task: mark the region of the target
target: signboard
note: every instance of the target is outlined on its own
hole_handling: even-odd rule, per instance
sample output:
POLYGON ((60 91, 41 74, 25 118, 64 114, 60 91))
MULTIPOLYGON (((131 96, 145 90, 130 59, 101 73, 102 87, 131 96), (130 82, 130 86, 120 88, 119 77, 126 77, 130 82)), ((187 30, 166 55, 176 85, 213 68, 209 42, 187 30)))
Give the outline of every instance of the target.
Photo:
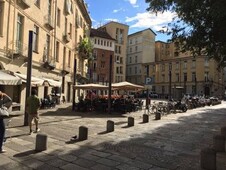
POLYGON ((154 82, 154 78, 152 77, 146 77, 145 80, 145 85, 152 85, 154 82))

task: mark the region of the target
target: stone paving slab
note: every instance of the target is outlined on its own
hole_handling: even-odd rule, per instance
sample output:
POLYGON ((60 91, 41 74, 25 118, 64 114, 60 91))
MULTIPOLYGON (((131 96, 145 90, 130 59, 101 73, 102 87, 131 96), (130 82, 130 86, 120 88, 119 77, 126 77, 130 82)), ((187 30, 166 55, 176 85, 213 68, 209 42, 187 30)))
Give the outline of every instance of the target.
MULTIPOLYGON (((48 135, 48 150, 38 153, 34 151, 36 134, 28 135, 28 127, 23 127, 23 116, 13 117, 9 125, 6 136, 10 136, 4 147, 9 151, 4 154, 0 154, 0 170, 19 169, 75 169, 132 169, 169 170, 200 170, 199 159, 201 148, 212 145, 214 135, 220 132, 220 127, 225 126, 226 118, 226 101, 219 105, 211 106, 189 110, 185 113, 170 114, 163 116, 161 120, 154 120, 154 115, 150 115, 150 119, 149 123, 142 123, 142 116, 144 111, 129 113, 123 115, 117 114, 84 113, 72 112, 69 105, 63 105, 62 108, 57 108, 49 110, 41 110, 40 133, 44 133, 48 135), (71 137, 78 134, 78 130, 79 126, 87 126, 89 129, 88 136, 88 140, 80 142, 75 140, 71 141, 71 137), (110 133, 106 133, 106 124, 107 120, 111 120, 115 122, 115 131, 110 133), (135 127, 127 127, 127 118, 130 116, 135 118, 135 127)), ((224 163, 225 155, 218 154, 218 166, 221 170, 226 169, 226 165, 224 163)))

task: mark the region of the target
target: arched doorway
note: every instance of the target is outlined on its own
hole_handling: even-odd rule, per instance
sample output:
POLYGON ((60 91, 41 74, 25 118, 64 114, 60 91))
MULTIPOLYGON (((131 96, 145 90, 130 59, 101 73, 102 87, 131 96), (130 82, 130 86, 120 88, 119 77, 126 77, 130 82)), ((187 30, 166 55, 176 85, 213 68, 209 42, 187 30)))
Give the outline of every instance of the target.
POLYGON ((209 86, 205 86, 204 88, 204 92, 205 96, 210 96, 210 87, 209 86))

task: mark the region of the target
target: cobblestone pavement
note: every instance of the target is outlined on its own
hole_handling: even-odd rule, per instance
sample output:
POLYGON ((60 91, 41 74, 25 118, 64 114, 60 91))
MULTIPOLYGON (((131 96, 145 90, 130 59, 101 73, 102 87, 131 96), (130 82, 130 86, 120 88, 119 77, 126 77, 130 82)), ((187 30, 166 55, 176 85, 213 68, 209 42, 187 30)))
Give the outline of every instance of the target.
MULTIPOLYGON (((222 102, 222 104, 189 110, 185 113, 170 114, 162 117, 162 120, 154 120, 154 115, 150 115, 149 119, 149 123, 142 123, 142 116, 145 111, 140 111, 126 114, 88 113, 71 112, 70 104, 65 104, 53 109, 45 110, 41 110, 40 119, 40 126, 41 130, 39 133, 48 134, 48 150, 41 152, 35 152, 35 146, 36 134, 28 135, 29 130, 27 126, 23 126, 23 115, 12 117, 8 128, 6 132, 7 140, 4 147, 8 152, 0 155, 0 170, 23 169, 30 169, 53 170, 57 169, 72 170, 94 169, 99 170, 117 169, 122 170, 138 170, 142 169, 157 170, 200 170, 200 152, 202 148, 212 146, 213 142, 213 136, 220 133, 220 128, 226 125, 226 102, 222 102), (88 127, 88 140, 83 141, 71 140, 71 136, 78 135, 78 130, 80 126, 84 126, 88 127), (106 133, 106 124, 107 120, 111 120, 115 122, 115 131, 110 133, 106 133), (129 115, 135 118, 135 126, 131 127, 126 126, 129 115)), ((226 156, 224 152, 217 156, 218 170, 226 170, 226 156)))

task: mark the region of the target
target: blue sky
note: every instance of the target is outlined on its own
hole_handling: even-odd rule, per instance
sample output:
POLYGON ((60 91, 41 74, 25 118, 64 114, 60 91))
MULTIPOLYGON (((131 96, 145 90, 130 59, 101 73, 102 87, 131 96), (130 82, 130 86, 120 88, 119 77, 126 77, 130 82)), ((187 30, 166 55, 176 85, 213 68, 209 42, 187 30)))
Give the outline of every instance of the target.
POLYGON ((156 14, 152 14, 146 10, 148 6, 148 4, 144 2, 146 1, 144 0, 85 0, 85 1, 88 5, 88 10, 89 10, 92 21, 92 25, 95 29, 96 28, 110 21, 114 21, 119 22, 125 24, 129 26, 129 34, 146 29, 146 28, 150 28, 157 34, 156 39, 156 40, 167 41, 168 37, 164 34, 161 34, 157 32, 158 30, 162 29, 162 27, 167 25, 172 19, 173 18, 173 14, 169 12, 162 14, 158 14, 156 17, 156 14))

